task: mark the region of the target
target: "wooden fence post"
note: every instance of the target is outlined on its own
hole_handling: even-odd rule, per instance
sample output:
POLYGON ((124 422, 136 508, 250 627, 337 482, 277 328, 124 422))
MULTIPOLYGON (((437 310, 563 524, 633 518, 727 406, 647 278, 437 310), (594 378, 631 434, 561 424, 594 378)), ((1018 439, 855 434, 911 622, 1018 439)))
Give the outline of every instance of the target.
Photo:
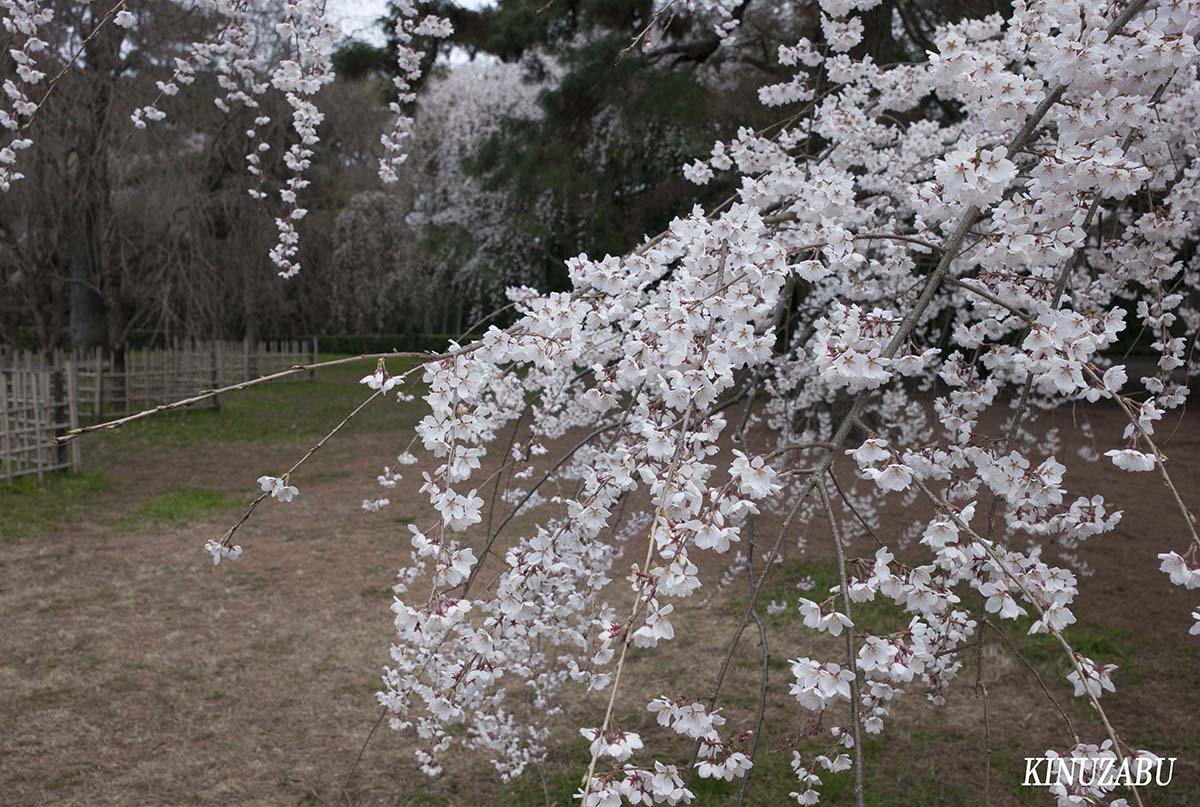
POLYGON ((131 387, 131 366, 133 362, 134 353, 126 346, 124 349, 123 371, 124 385, 122 407, 121 414, 131 414, 134 407, 133 400, 133 391, 131 387))
POLYGON ((144 404, 143 409, 149 409, 151 405, 152 395, 152 387, 156 380, 155 367, 155 350, 151 347, 146 349, 146 354, 143 358, 143 374, 145 378, 144 391, 144 404))
MULTIPOLYGON (((77 364, 71 360, 66 366, 67 397, 68 411, 68 421, 67 425, 70 430, 78 429, 79 424, 77 364)), ((81 440, 75 439, 69 445, 71 471, 78 472, 82 469, 81 446, 81 440)))
MULTIPOLYGON (((56 362, 60 357, 55 355, 56 363, 47 369, 45 374, 47 393, 47 402, 51 417, 50 427, 55 437, 62 436, 66 430, 64 426, 69 420, 68 405, 66 400, 68 393, 62 365, 56 362)), ((61 465, 66 464, 68 459, 67 445, 54 443, 54 465, 61 465)))
POLYGON ((8 407, 8 381, 12 374, 4 368, 0 368, 0 449, 3 453, 5 478, 10 484, 13 480, 12 459, 12 453, 15 447, 10 431, 8 407))
POLYGON ((28 376, 33 408, 36 474, 40 486, 44 481, 44 459, 45 437, 43 431, 43 423, 41 401, 41 374, 33 371, 32 362, 27 363, 29 371, 28 376))
POLYGON ((95 388, 93 393, 94 401, 93 418, 98 422, 103 421, 103 413, 104 397, 103 393, 104 375, 104 358, 101 347, 97 346, 94 353, 95 388))
MULTIPOLYGON (((222 386, 222 342, 218 340, 212 343, 210 359, 211 363, 211 389, 216 390, 222 386)), ((215 394, 213 397, 214 407, 219 411, 222 407, 221 396, 215 394)))

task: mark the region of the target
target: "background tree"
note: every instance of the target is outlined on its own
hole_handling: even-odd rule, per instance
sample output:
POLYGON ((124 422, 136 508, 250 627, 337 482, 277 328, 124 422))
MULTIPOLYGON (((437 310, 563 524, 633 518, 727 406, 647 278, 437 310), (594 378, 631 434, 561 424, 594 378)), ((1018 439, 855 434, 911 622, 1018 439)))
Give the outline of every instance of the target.
MULTIPOLYGON (((31 346, 88 348, 101 344, 119 353, 129 339, 226 336, 255 338, 317 332, 323 328, 330 308, 323 289, 329 274, 335 218, 355 189, 379 184, 374 172, 385 115, 379 93, 354 82, 327 89, 320 98, 326 119, 308 194, 310 211, 301 248, 312 270, 292 284, 278 284, 266 255, 271 245, 273 209, 249 196, 245 154, 254 147, 245 132, 255 114, 245 109, 220 110, 214 102, 224 94, 211 74, 198 73, 194 82, 162 100, 168 118, 139 130, 130 123, 131 113, 161 93, 156 84, 171 74, 175 58, 186 55, 190 43, 209 39, 223 20, 166 0, 129 4, 137 19, 129 29, 106 23, 93 36, 93 25, 112 9, 111 4, 64 2, 55 5, 55 36, 42 69, 58 78, 51 102, 41 107, 29 131, 37 146, 21 154, 24 175, 0 201, 0 341, 31 346), (66 58, 78 50, 80 54, 66 67, 66 58)), ((290 110, 273 94, 261 100, 272 121, 259 135, 274 154, 284 151, 295 135, 289 131, 290 110)), ((264 8, 258 47, 264 60, 278 47, 270 8, 264 8)), ((281 182, 284 176, 280 161, 263 161, 268 181, 281 182)))

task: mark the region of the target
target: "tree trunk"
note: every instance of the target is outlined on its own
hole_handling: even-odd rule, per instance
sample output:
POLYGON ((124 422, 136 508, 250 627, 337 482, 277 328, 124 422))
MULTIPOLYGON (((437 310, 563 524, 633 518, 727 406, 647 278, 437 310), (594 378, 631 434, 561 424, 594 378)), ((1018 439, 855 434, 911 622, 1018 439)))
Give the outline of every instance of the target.
POLYGON ((85 226, 77 225, 78 232, 72 236, 69 264, 69 288, 68 292, 69 320, 68 326, 70 346, 77 350, 85 350, 107 344, 104 301, 93 285, 98 273, 94 252, 89 246, 85 226))
MULTIPOLYGON (((109 26, 88 40, 80 64, 82 69, 75 79, 81 83, 86 106, 78 114, 74 149, 69 158, 71 195, 75 213, 72 219, 69 252, 69 331, 72 348, 87 349, 101 344, 115 350, 124 344, 128 322, 122 296, 122 274, 120 266, 109 260, 108 227, 111 217, 110 145, 108 141, 108 122, 112 100, 112 86, 119 62, 119 39, 109 26)), ((109 9, 93 2, 90 6, 92 24, 102 18, 109 9)))

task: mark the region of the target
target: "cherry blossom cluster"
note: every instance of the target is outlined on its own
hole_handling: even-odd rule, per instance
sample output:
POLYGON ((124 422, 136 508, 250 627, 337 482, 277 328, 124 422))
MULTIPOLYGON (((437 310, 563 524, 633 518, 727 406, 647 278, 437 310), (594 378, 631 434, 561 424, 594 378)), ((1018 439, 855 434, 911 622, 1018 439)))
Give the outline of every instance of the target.
POLYGON ((40 99, 35 97, 38 87, 46 77, 45 71, 38 69, 39 63, 50 44, 39 35, 42 28, 53 21, 53 10, 42 6, 38 0, 3 0, 0 4, 0 23, 7 35, 8 55, 14 66, 13 75, 5 77, 2 85, 4 98, 0 100, 0 126, 4 130, 0 144, 0 191, 8 191, 12 183, 24 177, 15 167, 20 152, 30 147, 33 143, 24 133, 40 104, 40 99))
POLYGON ((389 105, 394 117, 391 129, 380 138, 386 154, 380 161, 379 175, 384 182, 395 182, 398 178, 398 170, 408 157, 405 142, 413 133, 413 119, 406 109, 415 101, 415 84, 421 77, 423 52, 416 42, 418 37, 439 39, 448 37, 454 31, 448 20, 432 15, 422 15, 415 0, 400 0, 392 5, 397 20, 393 32, 396 45, 398 71, 393 81, 398 97, 389 105))
MULTIPOLYGON (((281 59, 270 73, 270 83, 286 100, 292 111, 292 128, 297 138, 285 152, 284 161, 290 175, 278 193, 288 213, 275 219, 279 239, 268 255, 283 277, 290 277, 299 272, 300 266, 296 259, 299 249, 299 235, 295 226, 307 213, 298 203, 299 193, 311 183, 304 177, 311 163, 312 147, 319 142, 317 129, 324 117, 312 99, 324 85, 333 80, 332 56, 338 29, 324 19, 324 3, 317 0, 289 0, 275 32, 288 44, 289 58, 281 59)), ((253 153, 246 157, 251 168, 258 169, 257 155, 253 153)), ((269 144, 259 143, 257 150, 261 152, 269 144)), ((263 198, 261 190, 254 193, 263 198)))
POLYGON ((300 494, 298 488, 288 483, 287 475, 282 478, 263 475, 257 480, 261 489, 264 493, 281 502, 286 503, 290 502, 300 494))
POLYGON ((205 545, 205 550, 210 553, 214 566, 220 564, 223 559, 234 560, 239 558, 242 552, 241 545, 234 545, 230 546, 225 543, 214 540, 208 540, 205 545))

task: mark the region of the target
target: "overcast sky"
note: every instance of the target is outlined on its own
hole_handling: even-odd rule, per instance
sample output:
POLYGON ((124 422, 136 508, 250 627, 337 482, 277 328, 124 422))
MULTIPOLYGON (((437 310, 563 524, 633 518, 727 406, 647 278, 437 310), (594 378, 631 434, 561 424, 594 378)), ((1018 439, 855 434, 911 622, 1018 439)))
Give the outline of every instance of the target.
MULTIPOLYGON (((327 11, 333 21, 341 25, 345 33, 349 36, 378 45, 383 44, 385 37, 382 29, 377 23, 378 19, 386 14, 387 0, 328 0, 327 11)), ((492 0, 459 0, 458 5, 477 8, 492 4, 492 0)))

